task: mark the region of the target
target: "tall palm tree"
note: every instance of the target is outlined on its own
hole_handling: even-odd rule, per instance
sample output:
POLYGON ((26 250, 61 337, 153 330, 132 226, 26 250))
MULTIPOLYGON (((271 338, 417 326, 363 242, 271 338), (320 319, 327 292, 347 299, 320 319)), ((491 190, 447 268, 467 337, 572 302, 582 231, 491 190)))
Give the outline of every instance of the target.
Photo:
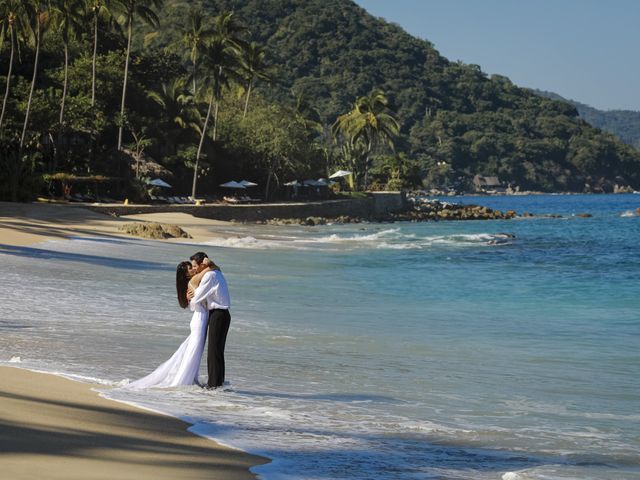
POLYGON ((188 57, 191 62, 193 67, 192 76, 192 86, 194 95, 197 91, 198 62, 206 44, 213 36, 214 30, 207 18, 207 14, 199 7, 194 7, 190 9, 186 23, 180 33, 180 38, 175 46, 179 48, 186 48, 188 53, 188 57))
POLYGON ((18 30, 24 26, 24 12, 22 0, 6 0, 0 4, 0 42, 4 42, 4 40, 8 35, 10 44, 10 56, 4 96, 2 107, 0 114, 0 132, 2 129, 6 108, 9 95, 12 71, 16 46, 18 30))
POLYGON ((246 118, 251 91, 255 81, 259 79, 270 81, 269 68, 265 61, 265 48, 253 42, 242 48, 240 60, 246 78, 247 84, 246 99, 242 118, 246 118))
POLYGON ((153 8, 160 8, 164 0, 115 0, 116 4, 122 12, 123 22, 126 26, 127 36, 127 44, 124 75, 119 124, 117 149, 122 150, 122 141, 124 122, 126 95, 131 48, 131 44, 134 20, 139 19, 144 23, 155 28, 159 25, 159 19, 153 8))
POLYGON ((368 96, 358 97, 351 111, 338 117, 332 128, 336 137, 341 135, 348 139, 352 146, 361 141, 365 146, 364 169, 364 186, 368 186, 368 174, 371 163, 371 153, 381 144, 385 144, 393 149, 393 143, 399 132, 399 124, 389 111, 387 98, 381 89, 373 89, 368 96))
POLYGON ((111 0, 86 0, 86 7, 92 18, 93 22, 93 43, 92 66, 91 106, 95 106, 96 80, 96 71, 97 55, 99 31, 99 25, 101 17, 109 19, 112 18, 111 5, 111 0))
POLYGON ((210 119, 211 118, 212 108, 214 108, 214 123, 213 140, 216 141, 216 134, 217 118, 219 107, 219 101, 222 97, 223 88, 228 87, 230 78, 224 68, 232 63, 232 58, 235 56, 233 47, 227 43, 223 37, 216 35, 206 48, 204 53, 202 66, 206 73, 203 78, 201 89, 208 101, 208 107, 204 122, 200 132, 200 140, 198 146, 194 168, 194 173, 192 185, 192 197, 195 197, 199 162, 210 119))
POLYGON ((46 26, 48 17, 47 2, 39 0, 24 0, 23 4, 31 36, 35 46, 35 53, 33 74, 27 104, 24 123, 19 146, 20 152, 24 144, 29 118, 30 112, 37 75, 38 65, 42 36, 46 26))
POLYGON ((83 30, 82 22, 83 10, 81 0, 54 0, 52 3, 51 17, 53 26, 60 34, 63 42, 64 58, 64 72, 63 89, 59 117, 60 130, 59 131, 59 141, 62 137, 64 126, 64 117, 65 103, 67 94, 68 78, 69 52, 69 43, 72 34, 78 34, 83 30))
POLYGON ((197 150, 192 187, 192 196, 195 198, 199 161, 213 107, 214 111, 213 126, 213 140, 216 141, 217 121, 220 101, 224 88, 228 86, 231 78, 238 75, 240 49, 246 44, 239 37, 245 30, 242 26, 235 22, 232 12, 223 12, 214 18, 214 35, 205 47, 202 59, 202 66, 205 72, 202 89, 208 99, 208 107, 197 150))

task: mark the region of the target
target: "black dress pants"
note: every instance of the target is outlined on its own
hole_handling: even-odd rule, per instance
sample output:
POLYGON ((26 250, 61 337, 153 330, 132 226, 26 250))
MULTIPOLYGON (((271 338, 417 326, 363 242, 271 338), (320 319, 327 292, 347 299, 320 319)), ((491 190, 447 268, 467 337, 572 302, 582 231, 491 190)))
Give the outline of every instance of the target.
POLYGON ((230 325, 230 314, 228 310, 224 309, 214 309, 209 312, 208 331, 208 354, 207 358, 208 374, 208 387, 213 388, 218 387, 223 385, 225 376, 225 367, 224 352, 228 330, 230 325))

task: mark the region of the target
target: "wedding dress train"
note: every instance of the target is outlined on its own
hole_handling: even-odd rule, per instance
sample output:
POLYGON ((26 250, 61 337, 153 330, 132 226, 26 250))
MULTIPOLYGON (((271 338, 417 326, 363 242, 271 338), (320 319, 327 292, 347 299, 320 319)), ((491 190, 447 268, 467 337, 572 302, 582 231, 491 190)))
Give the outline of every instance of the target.
POLYGON ((125 388, 131 389, 160 388, 172 387, 182 385, 191 385, 197 382, 200 363, 204 347, 209 313, 205 308, 200 311, 196 310, 193 314, 190 324, 190 334, 171 357, 150 374, 126 385, 125 388))

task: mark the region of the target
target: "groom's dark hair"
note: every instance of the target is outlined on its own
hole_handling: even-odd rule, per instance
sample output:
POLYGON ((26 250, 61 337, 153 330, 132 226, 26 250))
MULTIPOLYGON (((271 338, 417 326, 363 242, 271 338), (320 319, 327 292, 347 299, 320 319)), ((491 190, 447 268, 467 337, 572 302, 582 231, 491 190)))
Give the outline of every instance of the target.
POLYGON ((207 254, 203 252, 198 252, 194 254, 190 257, 191 262, 192 261, 196 261, 196 262, 199 266, 203 262, 205 258, 208 258, 207 254))

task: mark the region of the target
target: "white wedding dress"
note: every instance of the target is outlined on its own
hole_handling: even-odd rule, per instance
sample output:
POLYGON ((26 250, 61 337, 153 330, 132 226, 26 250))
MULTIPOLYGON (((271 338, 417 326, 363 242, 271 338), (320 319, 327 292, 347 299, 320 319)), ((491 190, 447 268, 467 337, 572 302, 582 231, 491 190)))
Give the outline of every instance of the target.
POLYGON ((197 308, 194 312, 190 324, 190 334, 171 357, 150 374, 128 384, 124 388, 130 389, 163 388, 184 385, 191 385, 197 382, 200 363, 204 348, 207 329, 208 311, 203 308, 197 308))

